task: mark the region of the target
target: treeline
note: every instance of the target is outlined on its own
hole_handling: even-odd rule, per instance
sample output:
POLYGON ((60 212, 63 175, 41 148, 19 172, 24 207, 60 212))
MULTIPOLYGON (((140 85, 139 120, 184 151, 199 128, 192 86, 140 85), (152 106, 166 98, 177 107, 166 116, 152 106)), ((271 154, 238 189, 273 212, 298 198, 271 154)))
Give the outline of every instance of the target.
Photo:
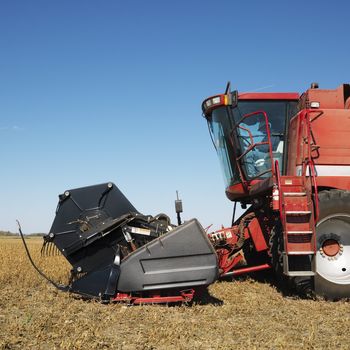
MULTIPOLYGON (((16 237, 14 236, 19 236, 19 233, 15 233, 8 231, 4 231, 0 230, 0 236, 8 236, 12 237, 10 236, 16 237)), ((32 236, 39 237, 44 235, 44 233, 32 233, 30 234, 26 234, 26 236, 32 236)))

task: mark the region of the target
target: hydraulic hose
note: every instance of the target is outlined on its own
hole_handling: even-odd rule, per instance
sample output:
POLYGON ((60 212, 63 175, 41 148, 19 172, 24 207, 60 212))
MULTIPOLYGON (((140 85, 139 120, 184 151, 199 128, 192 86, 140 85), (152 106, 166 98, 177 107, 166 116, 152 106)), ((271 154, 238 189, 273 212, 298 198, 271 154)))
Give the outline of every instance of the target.
POLYGON ((26 253, 31 264, 38 273, 41 276, 45 279, 56 288, 62 291, 67 291, 69 290, 69 286, 59 284, 53 281, 42 272, 35 264, 31 256, 25 240, 24 237, 21 227, 20 222, 17 220, 16 220, 19 230, 20 235, 25 249, 26 253))

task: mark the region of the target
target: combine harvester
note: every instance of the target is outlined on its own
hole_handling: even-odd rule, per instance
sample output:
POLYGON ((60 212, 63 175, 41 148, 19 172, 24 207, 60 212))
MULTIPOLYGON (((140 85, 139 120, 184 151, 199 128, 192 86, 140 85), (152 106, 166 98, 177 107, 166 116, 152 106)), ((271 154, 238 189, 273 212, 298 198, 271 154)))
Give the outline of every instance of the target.
POLYGON ((243 208, 250 204, 249 209, 237 220, 233 219, 232 227, 211 235, 218 255, 221 274, 236 274, 242 271, 257 271, 272 267, 277 276, 294 288, 299 294, 324 296, 329 299, 337 299, 350 296, 350 84, 340 85, 336 90, 321 90, 316 82, 301 96, 295 93, 231 93, 229 83, 224 94, 207 98, 202 105, 203 113, 207 121, 212 139, 221 163, 226 183, 226 196, 235 203, 239 201, 243 208), (245 259, 249 267, 244 269, 236 267, 245 259))
POLYGON ((69 286, 61 286, 50 280, 57 288, 106 301, 126 301, 130 303, 158 303, 187 302, 220 277, 238 275, 272 268, 277 277, 300 294, 310 296, 319 295, 333 300, 350 297, 350 85, 341 85, 337 90, 321 90, 316 83, 300 97, 297 93, 245 93, 231 92, 229 83, 225 93, 208 98, 203 102, 202 107, 223 171, 226 183, 226 195, 230 200, 250 208, 236 221, 234 209, 232 227, 207 234, 196 219, 181 224, 180 214, 182 207, 180 200, 175 201, 179 224, 174 226, 166 215, 148 216, 140 214, 113 183, 108 183, 66 191, 60 196, 55 218, 50 231, 44 238, 43 252, 48 253, 52 244, 62 253, 72 266, 69 286))

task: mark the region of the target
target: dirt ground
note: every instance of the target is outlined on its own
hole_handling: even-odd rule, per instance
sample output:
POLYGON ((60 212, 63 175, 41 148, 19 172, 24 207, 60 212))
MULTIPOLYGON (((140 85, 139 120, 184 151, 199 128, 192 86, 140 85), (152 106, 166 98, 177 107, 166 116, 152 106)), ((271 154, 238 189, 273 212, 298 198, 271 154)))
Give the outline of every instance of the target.
MULTIPOLYGON (((197 304, 190 306, 165 306, 153 305, 132 307, 121 304, 111 304, 105 305, 98 302, 82 300, 67 293, 59 292, 37 275, 26 257, 20 240, 12 238, 0 238, 0 349, 174 349, 350 349, 349 331, 350 327, 350 303, 345 301, 337 302, 316 301, 285 297, 271 284, 259 282, 251 279, 231 282, 217 282, 209 288, 210 295, 214 298, 203 305, 197 304)), ((69 267, 62 257, 40 258, 41 241, 40 237, 27 240, 33 257, 40 267, 56 280, 63 282, 67 279, 69 267)))

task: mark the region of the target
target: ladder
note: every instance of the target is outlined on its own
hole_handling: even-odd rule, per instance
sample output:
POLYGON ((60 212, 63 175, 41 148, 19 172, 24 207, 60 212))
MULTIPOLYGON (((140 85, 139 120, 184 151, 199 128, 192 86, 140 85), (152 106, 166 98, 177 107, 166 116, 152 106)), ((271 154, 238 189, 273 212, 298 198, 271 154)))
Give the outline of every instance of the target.
POLYGON ((319 213, 318 196, 314 158, 312 152, 318 150, 318 146, 314 142, 312 131, 311 122, 323 114, 323 111, 315 111, 309 110, 302 114, 301 120, 302 130, 302 142, 300 150, 302 158, 302 174, 299 176, 281 176, 279 172, 278 161, 276 165, 275 173, 279 190, 279 204, 280 218, 282 223, 284 247, 283 256, 283 271, 285 275, 293 277, 300 276, 314 276, 316 269, 316 248, 317 250, 315 222, 317 222, 319 213), (318 113, 317 116, 311 119, 311 113, 318 113))
POLYGON ((314 276, 315 272, 316 236, 315 230, 314 207, 312 197, 312 191, 311 178, 303 176, 281 176, 279 194, 281 202, 281 218, 283 229, 284 246, 283 259, 283 271, 285 275, 293 277, 298 276, 314 276))

